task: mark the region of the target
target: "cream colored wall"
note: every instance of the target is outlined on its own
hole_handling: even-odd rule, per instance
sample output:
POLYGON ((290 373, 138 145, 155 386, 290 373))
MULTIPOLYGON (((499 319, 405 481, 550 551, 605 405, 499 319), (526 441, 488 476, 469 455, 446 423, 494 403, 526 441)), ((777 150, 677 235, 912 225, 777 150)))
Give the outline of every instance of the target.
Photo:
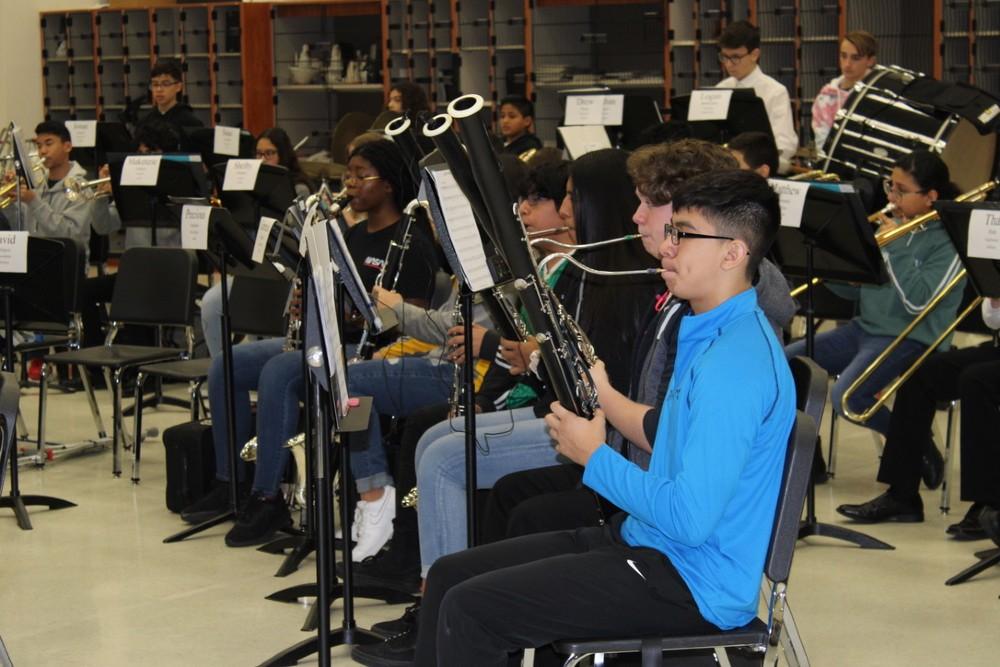
POLYGON ((0 0, 0 76, 0 124, 5 125, 13 120, 26 131, 26 136, 30 136, 35 125, 43 119, 41 44, 39 21, 39 13, 45 11, 87 9, 107 4, 91 0, 0 0))

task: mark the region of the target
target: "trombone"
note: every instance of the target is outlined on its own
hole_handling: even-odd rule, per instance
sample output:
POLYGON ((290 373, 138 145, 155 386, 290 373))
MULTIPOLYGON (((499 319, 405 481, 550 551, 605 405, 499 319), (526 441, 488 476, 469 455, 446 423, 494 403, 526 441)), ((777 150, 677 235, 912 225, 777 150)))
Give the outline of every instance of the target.
POLYGON ((104 177, 88 181, 83 178, 67 178, 65 188, 65 195, 70 202, 85 201, 91 201, 95 199, 109 197, 111 196, 111 191, 99 192, 97 188, 111 181, 111 177, 104 177))
MULTIPOLYGON (((916 371, 926 360, 954 331, 961 322, 981 304, 982 297, 975 298, 907 369, 883 390, 873 405, 860 413, 853 412, 848 406, 848 400, 858 389, 909 335, 966 277, 968 271, 963 268, 931 301, 921 313, 880 353, 848 388, 842 395, 841 406, 842 414, 849 419, 858 423, 867 422, 887 401, 916 371)), ((876 235, 880 248, 939 217, 935 210, 916 217, 904 224, 876 235)), ((991 180, 957 197, 955 201, 972 202, 982 201, 988 193, 1000 185, 1000 180, 991 180)))

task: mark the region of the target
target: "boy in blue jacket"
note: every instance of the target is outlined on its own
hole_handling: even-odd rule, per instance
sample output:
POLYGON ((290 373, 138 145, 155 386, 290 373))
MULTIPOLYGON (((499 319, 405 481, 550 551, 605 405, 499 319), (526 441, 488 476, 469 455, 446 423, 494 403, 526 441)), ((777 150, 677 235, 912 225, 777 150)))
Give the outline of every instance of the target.
POLYGON ((585 467, 584 483, 625 510, 603 526, 520 537, 439 558, 430 570, 420 616, 415 664, 422 665, 506 665, 509 653, 562 638, 687 633, 739 627, 753 619, 795 407, 795 388, 781 347, 758 304, 750 281, 776 233, 780 217, 777 198, 764 179, 750 172, 726 171, 695 176, 674 192, 674 217, 660 249, 664 280, 672 293, 691 308, 681 323, 674 371, 664 402, 648 471, 644 471, 603 444, 606 431, 603 411, 586 421, 555 403, 547 421, 558 451, 585 467))

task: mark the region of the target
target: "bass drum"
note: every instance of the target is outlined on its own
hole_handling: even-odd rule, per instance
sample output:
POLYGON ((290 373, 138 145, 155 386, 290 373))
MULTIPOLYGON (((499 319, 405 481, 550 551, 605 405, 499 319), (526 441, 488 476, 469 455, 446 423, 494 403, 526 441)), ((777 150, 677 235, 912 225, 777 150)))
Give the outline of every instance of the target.
MULTIPOLYGON (((978 103, 985 94, 975 89, 937 82, 923 75, 897 67, 876 66, 863 81, 858 82, 842 109, 838 111, 834 127, 821 151, 822 168, 848 179, 863 175, 880 179, 890 174, 894 162, 915 150, 924 149, 939 153, 949 167, 952 179, 963 192, 990 180, 995 170, 997 135, 993 132, 981 134, 976 124, 954 112, 925 100, 928 83, 936 92, 947 91, 949 103, 964 96, 978 103)), ((980 116, 981 126, 988 120, 980 116)))

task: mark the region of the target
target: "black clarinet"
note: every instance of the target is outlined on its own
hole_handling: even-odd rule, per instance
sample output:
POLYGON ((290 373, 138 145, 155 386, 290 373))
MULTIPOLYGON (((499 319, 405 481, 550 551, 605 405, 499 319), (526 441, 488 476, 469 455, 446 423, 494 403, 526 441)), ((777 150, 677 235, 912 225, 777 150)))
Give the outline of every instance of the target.
MULTIPOLYGON (((405 208, 403 217, 389 245, 381 268, 374 282, 375 287, 387 286, 387 289, 395 291, 402 271, 405 254, 411 243, 414 223, 420 210, 424 210, 419 199, 413 199, 405 208)), ((370 360, 375 350, 375 344, 372 338, 370 325, 366 320, 356 353, 352 361, 370 360)))
MULTIPOLYGON (((451 102, 448 107, 448 113, 460 127, 466 147, 473 180, 485 206, 498 247, 505 258, 538 344, 542 360, 548 374, 548 381, 560 403, 577 414, 590 419, 597 407, 597 393, 588 369, 596 362, 592 346, 577 324, 568 315, 541 277, 529 247, 527 234, 519 218, 503 177, 500 164, 486 128, 479 114, 484 101, 479 95, 465 95, 451 102)), ((463 191, 469 179, 456 173, 466 167, 457 159, 454 164, 449 160, 448 164, 463 191)))

